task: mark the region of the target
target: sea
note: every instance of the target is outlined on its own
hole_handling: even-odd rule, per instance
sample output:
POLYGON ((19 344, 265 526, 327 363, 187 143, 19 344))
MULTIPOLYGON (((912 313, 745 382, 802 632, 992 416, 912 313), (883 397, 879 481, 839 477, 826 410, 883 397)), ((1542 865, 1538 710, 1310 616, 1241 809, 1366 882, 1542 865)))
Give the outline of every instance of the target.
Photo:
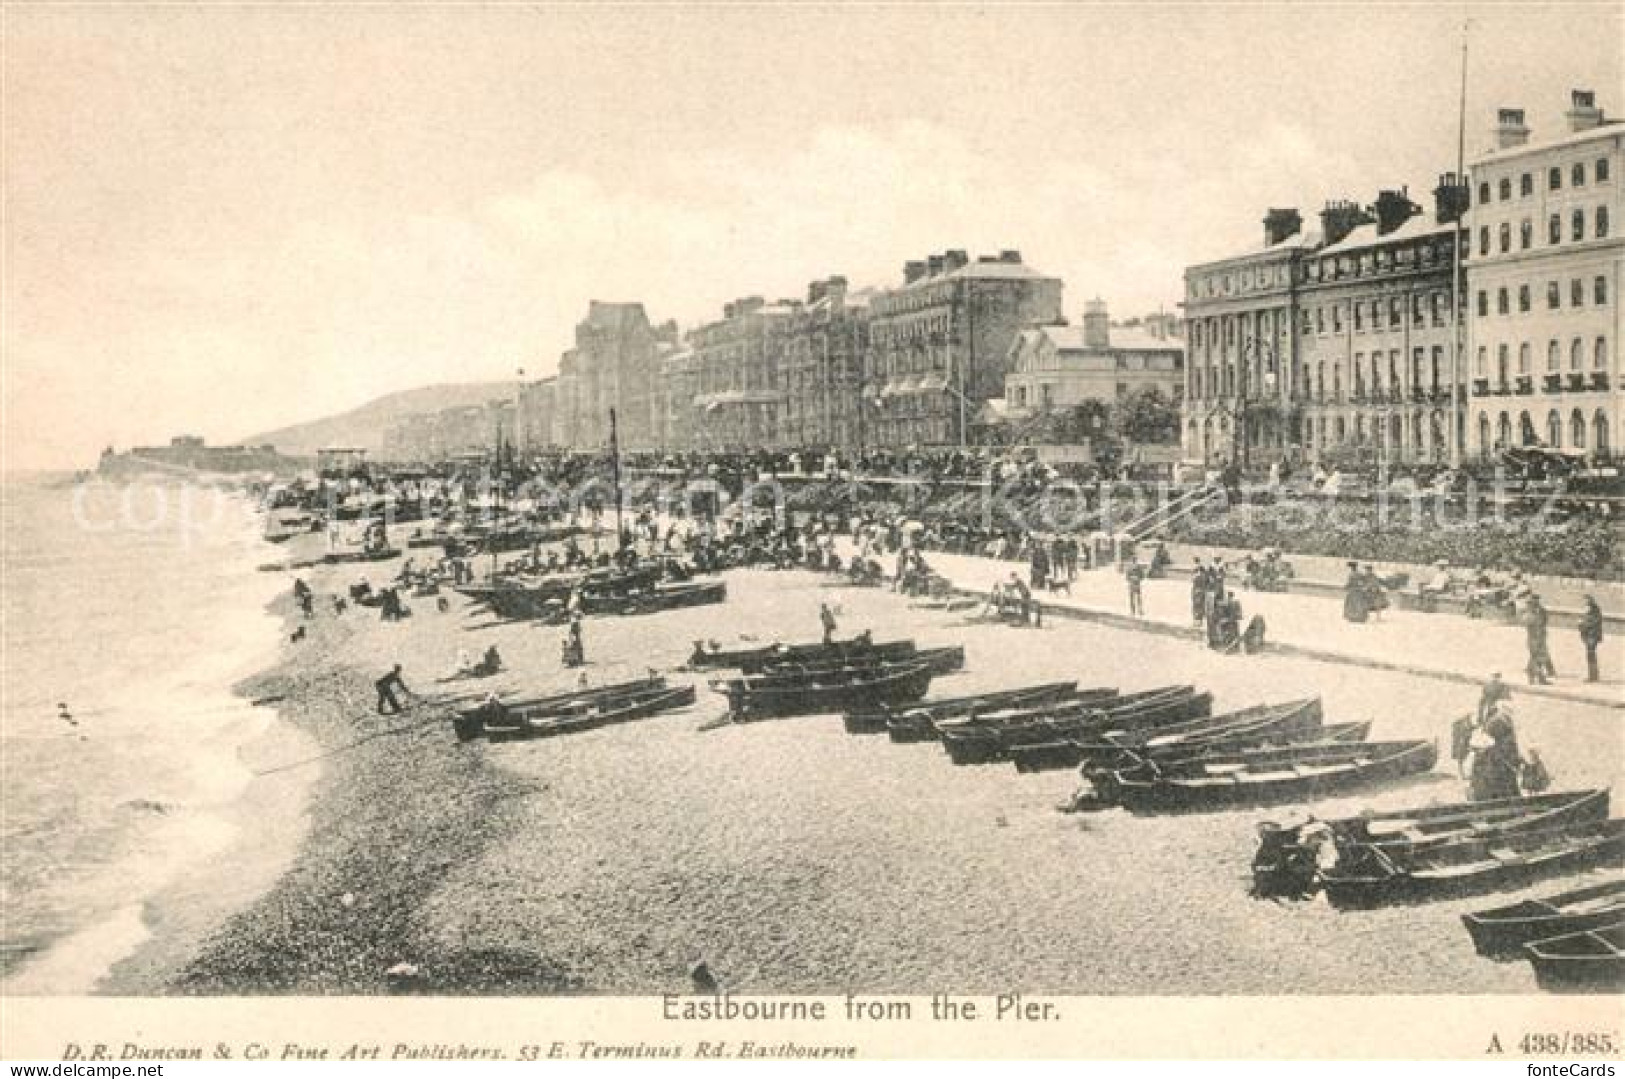
POLYGON ((234 696, 232 685, 274 661, 280 624, 266 609, 284 580, 254 568, 275 558, 247 493, 167 479, 110 483, 25 475, 0 482, 0 826, 0 993, 77 994, 93 992, 112 967, 148 941, 147 902, 234 844, 245 822, 234 811, 254 777, 242 750, 278 722, 273 710, 234 696))

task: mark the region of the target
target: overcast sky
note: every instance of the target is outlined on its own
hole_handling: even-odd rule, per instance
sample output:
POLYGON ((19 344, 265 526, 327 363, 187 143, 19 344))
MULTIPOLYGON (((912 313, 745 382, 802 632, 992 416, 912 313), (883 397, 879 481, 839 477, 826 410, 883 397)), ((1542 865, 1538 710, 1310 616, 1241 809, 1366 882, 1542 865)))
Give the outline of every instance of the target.
MULTIPOLYGON (((953 246, 978 254, 1010 247, 1065 282, 1069 316, 1098 293, 1119 317, 1177 304, 1182 267, 1257 242, 1266 206, 1317 208, 1331 196, 1371 201, 1379 187, 1406 183, 1419 202, 1455 160, 1461 6, 1283 6, 623 7, 23 7, 7 4, 4 22, 4 444, 7 467, 89 466, 102 445, 158 441, 185 430, 224 442, 425 383, 551 373, 589 299, 644 301, 654 319, 705 320, 736 295, 799 296, 810 278, 843 272, 855 285, 895 283, 904 261, 953 246)), ((1606 111, 1621 110, 1621 7, 1611 4, 1472 10, 1468 153, 1486 147, 1496 105, 1523 105, 1537 137, 1559 130, 1570 87, 1595 88, 1606 111)))

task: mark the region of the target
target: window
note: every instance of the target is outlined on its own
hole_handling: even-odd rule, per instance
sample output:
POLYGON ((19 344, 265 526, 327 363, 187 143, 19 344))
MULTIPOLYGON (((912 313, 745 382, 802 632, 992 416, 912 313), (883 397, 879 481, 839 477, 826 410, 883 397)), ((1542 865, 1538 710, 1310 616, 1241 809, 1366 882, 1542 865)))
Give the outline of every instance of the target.
POLYGON ((1555 410, 1550 410, 1547 419, 1547 443, 1553 448, 1560 448, 1562 437, 1562 423, 1559 413, 1555 410))
POLYGON ((1532 245, 1532 222, 1526 218, 1520 223, 1520 245, 1521 249, 1529 249, 1532 245))
POLYGON ((1560 214, 1555 213, 1550 215, 1548 225, 1548 243, 1553 245, 1561 243, 1562 231, 1560 214))
POLYGON ((1519 287, 1519 311, 1525 313, 1531 311, 1531 290, 1529 284, 1524 284, 1519 287))
POLYGON ((1609 448, 1608 425, 1606 415, 1602 409, 1598 409, 1593 416, 1593 445, 1594 453, 1599 457, 1606 456, 1609 448))
POLYGON ((1509 346, 1503 343, 1497 347, 1497 369, 1498 381, 1503 384, 1507 382, 1509 371, 1509 346))
POLYGON ((1502 201, 1508 200, 1511 196, 1511 182, 1509 177, 1503 177, 1499 182, 1498 188, 1499 198, 1502 201))
POLYGON ((1593 352, 1593 367, 1597 370, 1606 370, 1608 362, 1608 348, 1606 336, 1598 336, 1595 341, 1593 352))
POLYGON ((1609 158, 1600 158, 1595 162, 1594 173, 1595 180, 1599 183, 1606 182, 1609 178, 1609 158))
POLYGON ((1510 223, 1504 222, 1499 226, 1499 249, 1503 254, 1511 250, 1511 236, 1510 223))
POLYGON ((1560 308, 1561 304, 1560 295, 1560 286, 1556 280, 1548 282, 1547 295, 1548 308, 1554 310, 1560 308))
POLYGON ((1587 425, 1584 415, 1578 408, 1571 413, 1570 422, 1570 444, 1573 449, 1585 449, 1587 425))
POLYGON ((1487 204, 1490 200, 1490 187, 1488 182, 1482 182, 1479 186, 1479 195, 1478 200, 1480 204, 1487 204))
POLYGON ((1480 256, 1489 256, 1491 246, 1490 233, 1488 226, 1484 226, 1480 227, 1479 242, 1480 256))
POLYGON ((1509 294, 1507 288, 1499 288, 1497 295, 1497 313, 1503 315, 1510 313, 1509 294))
POLYGON ((1556 372, 1560 370, 1561 362, 1560 344, 1555 338, 1549 341, 1548 349, 1547 366, 1547 372, 1556 372))
POLYGON ((1481 452, 1487 453, 1491 448, 1491 424, 1487 414, 1481 413, 1479 417, 1479 444, 1481 452))
POLYGON ((1522 174, 1520 181, 1520 194, 1525 197, 1531 196, 1533 192, 1533 182, 1531 173, 1526 172, 1522 174))
POLYGON ((1518 370, 1520 374, 1529 374, 1531 369, 1531 346, 1527 341, 1520 344, 1518 370))
POLYGON ((1480 346, 1477 351, 1476 364, 1476 375, 1480 378, 1486 378, 1488 373, 1487 370, 1487 348, 1484 346, 1480 346))
POLYGON ((1570 306, 1576 308, 1584 306, 1584 292, 1583 281, 1577 278, 1571 280, 1571 293, 1570 306))
POLYGON ((1480 290, 1477 295, 1477 310, 1479 317, 1485 317, 1488 313, 1488 301, 1487 294, 1484 290, 1480 290))
POLYGON ((1572 212, 1571 219, 1571 238, 1575 241, 1580 241, 1584 239, 1585 223, 1584 211, 1581 209, 1577 209, 1572 212))
POLYGON ((1390 297, 1389 306, 1389 326, 1392 328, 1400 328, 1403 324, 1403 310, 1401 298, 1397 297, 1390 297))
POLYGON ((1584 162, 1575 162, 1572 169, 1571 185, 1575 187, 1584 186, 1586 181, 1586 174, 1584 162))
POLYGON ((1562 172, 1561 167, 1554 166, 1549 169, 1548 184, 1549 190, 1560 190, 1562 187, 1562 172))
POLYGON ((1606 277, 1599 275, 1594 280, 1594 304, 1601 306, 1607 305, 1608 300, 1608 285, 1606 277))
POLYGON ((1334 333, 1342 333, 1342 307, 1340 303, 1332 306, 1332 325, 1334 333))
POLYGON ((1352 305, 1353 328, 1357 332, 1363 331, 1363 310, 1361 305, 1357 302, 1352 305))
POLYGON ((1584 346, 1581 338, 1576 337, 1571 341, 1570 358, 1570 370, 1577 372, 1583 370, 1584 364, 1584 346))
POLYGON ((1608 209, 1605 205, 1596 208, 1594 234, 1596 238, 1606 238, 1609 233, 1609 220, 1608 209))

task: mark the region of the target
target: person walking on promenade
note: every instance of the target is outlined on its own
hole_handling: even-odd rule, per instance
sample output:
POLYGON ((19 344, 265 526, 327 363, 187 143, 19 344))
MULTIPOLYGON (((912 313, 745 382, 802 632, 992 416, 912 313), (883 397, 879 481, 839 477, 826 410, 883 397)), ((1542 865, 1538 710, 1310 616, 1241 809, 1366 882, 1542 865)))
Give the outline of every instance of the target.
POLYGON ((836 618, 827 603, 821 603, 819 614, 823 635, 823 642, 827 644, 832 643, 838 628, 836 618))
POLYGON ((1204 625, 1206 613, 1206 596, 1208 585, 1208 572, 1200 557, 1195 558, 1191 580, 1191 608, 1193 624, 1199 626, 1204 625))
POLYGON ((1598 649, 1603 639, 1603 615, 1593 595, 1586 595, 1585 600, 1586 605, 1579 628, 1579 635, 1586 651, 1587 673, 1586 682, 1597 683, 1600 677, 1598 657, 1598 649))
POLYGON ((1345 593, 1343 607, 1343 615, 1346 621, 1353 623, 1366 623, 1369 613, 1367 605, 1368 594, 1366 584, 1357 563, 1351 561, 1347 565, 1350 573, 1345 583, 1345 593))
POLYGON ((1130 613, 1133 617, 1144 617, 1143 600, 1143 582, 1145 575, 1145 568, 1135 555, 1125 569, 1125 579, 1127 583, 1130 613))
POLYGON ((1035 539, 1031 548, 1029 569, 1031 589, 1035 592, 1047 586, 1050 572, 1050 562, 1047 545, 1040 539, 1035 539))
POLYGON ((1556 674, 1549 650, 1548 633, 1548 614, 1538 594, 1530 593, 1524 618, 1528 655, 1527 676, 1530 684, 1548 684, 1556 674))
POLYGON ((410 693, 402 677, 402 666, 397 662, 388 673, 374 682, 378 695, 376 708, 379 714, 400 714, 404 708, 396 694, 397 689, 403 693, 410 693))

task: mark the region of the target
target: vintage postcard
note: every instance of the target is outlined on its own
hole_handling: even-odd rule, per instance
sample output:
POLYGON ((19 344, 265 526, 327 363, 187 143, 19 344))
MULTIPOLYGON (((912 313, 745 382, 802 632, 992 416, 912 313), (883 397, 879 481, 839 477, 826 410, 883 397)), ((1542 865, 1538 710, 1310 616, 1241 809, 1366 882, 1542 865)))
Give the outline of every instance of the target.
POLYGON ((1625 981, 1625 474, 1625 102, 1620 4, 5 4, 3 10, 3 720, 0 724, 0 1058, 141 1065, 174 1060, 807 1060, 924 1057, 1446 1058, 1570 1064, 1619 1058, 1625 981))

